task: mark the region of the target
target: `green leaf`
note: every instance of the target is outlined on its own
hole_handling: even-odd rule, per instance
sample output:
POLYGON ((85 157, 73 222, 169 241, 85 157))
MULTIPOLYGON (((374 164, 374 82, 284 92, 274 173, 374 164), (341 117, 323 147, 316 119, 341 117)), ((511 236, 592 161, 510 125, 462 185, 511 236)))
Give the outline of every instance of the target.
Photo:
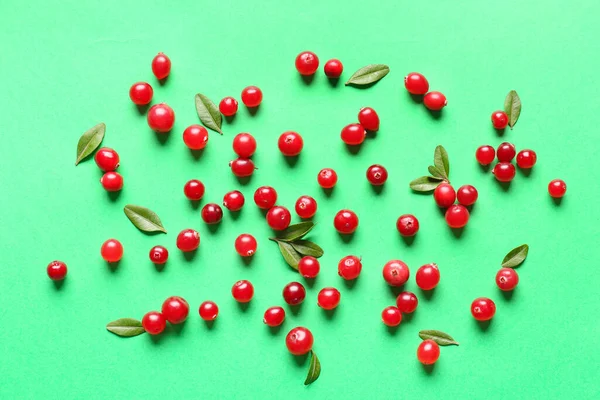
POLYGON ((275 238, 271 238, 271 240, 285 241, 288 242, 294 241, 301 238, 309 232, 315 225, 312 221, 307 221, 292 225, 291 225, 286 229, 280 232, 275 238))
POLYGON ((82 134, 78 142, 77 149, 77 155, 75 165, 78 165, 83 159, 87 157, 95 151, 101 143, 103 139, 105 133, 106 125, 103 123, 99 123, 82 134))
POLYGON ((140 206, 130 204, 124 207, 124 211, 126 215, 133 224, 135 226, 140 230, 146 232, 160 232, 167 233, 166 229, 163 226, 160 219, 157 214, 147 208, 140 206))
POLYGON ((434 166, 429 166, 428 169, 429 173, 433 176, 429 177, 432 179, 439 180, 444 180, 445 178, 439 170, 434 166))
POLYGON ((106 329, 112 333, 122 337, 131 337, 139 335, 145 333, 144 329, 141 322, 135 319, 131 318, 122 318, 111 322, 107 324, 106 329))
POLYGON ((419 332, 419 337, 424 340, 431 340, 435 341, 438 345, 443 346, 454 345, 458 346, 460 344, 454 340, 451 336, 443 332, 436 330, 423 330, 419 332))
POLYGON ((377 82, 388 74, 390 70, 388 66, 383 64, 372 64, 361 68, 354 73, 346 83, 346 86, 350 85, 361 86, 368 85, 377 82))
POLYGON ((309 368, 307 376, 304 385, 308 385, 312 383, 317 380, 320 375, 321 369, 320 361, 319 360, 316 354, 311 349, 311 359, 309 368))
POLYGON ((449 175, 450 169, 448 155, 446 151, 442 145, 438 145, 434 152, 434 164, 436 168, 442 175, 446 180, 449 180, 449 175))
POLYGON ((442 181, 437 178, 428 176, 424 176, 411 181, 409 185, 412 190, 418 192, 430 192, 434 190, 442 181))
POLYGON ((324 253, 323 249, 315 243, 307 240, 297 240, 290 243, 295 250, 299 253, 304 256, 310 256, 318 258, 322 256, 324 253))
POLYGON ((281 241, 277 241, 280 251, 283 256, 285 261, 287 262, 289 266, 297 270, 299 261, 302 257, 293 247, 290 243, 285 242, 281 241))
POLYGON ((521 109, 521 101, 516 91, 515 90, 511 90, 506 97, 504 105, 505 113, 507 114, 509 121, 509 125, 512 130, 517 121, 520 115, 521 109))
POLYGON ((519 266, 526 258, 528 254, 529 247, 526 243, 522 245, 517 247, 510 251, 504 258, 501 266, 504 268, 515 268, 519 266))
POLYGON ((199 117, 201 121, 206 127, 215 131, 223 135, 221 128, 222 122, 222 116, 217 106, 207 97, 201 94, 197 94, 195 97, 195 103, 197 112, 199 117))

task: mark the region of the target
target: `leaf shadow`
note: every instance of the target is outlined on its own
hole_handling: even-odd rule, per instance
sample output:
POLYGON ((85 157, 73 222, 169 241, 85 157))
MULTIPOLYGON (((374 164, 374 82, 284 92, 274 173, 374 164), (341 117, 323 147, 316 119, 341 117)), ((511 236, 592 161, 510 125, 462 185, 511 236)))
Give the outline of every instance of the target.
POLYGON ((170 134, 168 133, 161 133, 154 131, 155 136, 157 140, 160 144, 164 146, 167 142, 170 136, 170 134))
POLYGON ((348 86, 363 90, 366 89, 370 88, 377 84, 377 83, 383 79, 383 77, 377 80, 377 81, 366 84, 359 84, 349 83, 345 83, 345 86, 348 86))

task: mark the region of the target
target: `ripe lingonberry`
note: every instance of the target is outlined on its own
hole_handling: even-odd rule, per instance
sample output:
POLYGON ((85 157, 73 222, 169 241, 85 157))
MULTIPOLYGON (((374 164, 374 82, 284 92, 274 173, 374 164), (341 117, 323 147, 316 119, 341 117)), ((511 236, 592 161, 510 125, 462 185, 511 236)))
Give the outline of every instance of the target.
POLYGON ((229 210, 233 212, 239 211, 245 203, 245 199, 242 193, 236 190, 228 192, 224 195, 223 202, 223 206, 229 210))
POLYGON ((187 182, 184 186, 184 193, 186 197, 190 200, 196 201, 200 200, 203 196, 205 192, 205 188, 202 182, 198 180, 194 179, 187 182))
POLYGON ((528 169, 532 168, 535 164, 537 160, 537 154, 532 150, 525 149, 527 150, 522 150, 518 153, 516 158, 517 164, 520 168, 524 169, 528 169))
POLYGON ((362 144, 366 136, 366 132, 363 126, 357 123, 353 123, 346 126, 342 129, 341 133, 341 137, 342 141, 348 145, 358 145, 362 144))
POLYGON ((113 171, 118 168, 120 159, 118 154, 114 149, 104 147, 99 149, 96 153, 94 157, 95 162, 102 171, 107 172, 113 171))
POLYGON ((159 52, 152 61, 152 70, 157 79, 161 80, 166 78, 169 75, 171 67, 171 62, 168 56, 161 52, 159 52))
POLYGON ((290 224, 291 220, 291 215, 288 209, 282 206, 274 206, 267 212, 266 217, 267 222, 270 227, 274 230, 283 230, 287 228, 290 224))
POLYGON ((217 305, 215 302, 211 301, 204 301, 199 307, 199 314, 202 319, 206 321, 213 321, 217 318, 219 310, 217 305))
POLYGON ((332 59, 328 61, 327 61, 325 65, 324 66, 324 71, 327 77, 331 79, 336 79, 340 77, 343 71, 343 65, 340 60, 336 59, 332 59))
POLYGON ((101 249, 101 255, 103 259, 107 262, 112 263, 120 261, 123 255, 123 246, 118 240, 114 239, 109 239, 102 244, 101 249))
POLYGON ((298 198, 295 205, 295 210, 299 217, 305 219, 312 218, 315 214, 317 210, 317 203, 315 199, 310 196, 305 195, 298 198))
POLYGON ((436 264, 432 263, 421 266, 418 270, 415 277, 417 286, 423 290, 431 290, 435 288, 439 282, 440 278, 440 273, 438 268, 436 264))
POLYGON ((296 327, 289 331, 286 337, 286 345, 290 353, 297 356, 305 354, 309 352, 312 348, 314 341, 313 335, 307 328, 301 327, 296 327))
POLYGON ((252 156, 256 150, 257 144, 255 138, 251 134, 247 133, 240 133, 234 137, 232 145, 234 151, 239 157, 244 158, 248 158, 252 156))
POLYGON ((295 64, 296 68, 300 74, 305 76, 312 75, 317 71, 319 64, 319 60, 316 54, 312 52, 308 51, 304 51, 297 56, 295 60, 295 64))
POLYGON ((501 268, 498 272, 496 276, 496 283, 499 288, 503 291, 510 291, 514 289, 517 285, 519 281, 519 278, 517 273, 514 269, 510 268, 501 268))
POLYGON ((298 273, 305 278, 315 278, 318 274, 320 270, 320 264, 318 260, 314 257, 310 256, 304 256, 299 260, 298 265, 298 273))
POLYGON ((242 158, 238 158, 230 162, 230 166, 233 173, 236 177, 246 177, 251 176, 254 172, 255 168, 254 164, 251 159, 242 158))
POLYGON ((407 264, 400 260, 392 260, 387 262, 384 266, 382 271, 384 280, 391 286, 395 286, 395 287, 404 285, 408 281, 410 274, 407 264))
POLYGON ((509 162, 498 162, 495 166, 492 172, 497 180, 501 182, 508 182, 512 181, 516 173, 516 170, 513 164, 509 162))
POLYGON ((274 206, 277 200, 277 194, 276 190, 272 187, 268 186, 261 186, 255 191, 254 196, 254 201, 257 206, 262 209, 268 210, 274 206))
POLYGON ((359 110, 358 116, 358 120, 360 124, 365 130, 372 131, 376 131, 379 129, 380 121, 378 115, 374 109, 370 107, 364 107, 359 110))
POLYGON ((234 299, 238 302, 243 303, 248 303, 252 298, 254 294, 254 290, 253 286, 249 281, 245 280, 240 280, 235 283, 232 288, 232 295, 234 299))
POLYGON ((241 234, 236 238, 234 246, 236 251, 239 255, 243 257, 247 257, 251 256, 256 252, 257 248, 257 241, 252 235, 248 234, 241 234))
POLYGON ((390 327, 394 327, 399 325, 402 320, 402 315, 399 309, 393 306, 390 306, 385 308, 382 312, 382 320, 384 324, 390 327))
POLYGON ((320 186, 325 189, 329 189, 334 187, 337 182, 337 173, 333 169, 329 168, 323 168, 319 173, 317 179, 320 186))
POLYGON ((417 357, 420 362, 425 365, 429 365, 433 364, 438 360, 440 353, 439 345, 435 341, 431 340, 422 341, 417 350, 417 357))
POLYGON ((249 108, 256 108, 261 104, 263 96, 262 91, 258 87, 254 86, 249 86, 244 88, 241 94, 241 98, 243 103, 249 108))
POLYGON ((117 172, 111 171, 107 172, 101 177, 100 182, 103 187, 106 191, 113 192, 121 190, 123 186, 123 179, 122 175, 117 172))
POLYGON ((47 269, 47 274, 51 280, 58 281, 62 280, 66 277, 67 271, 67 267, 65 263, 61 261, 53 261, 48 264, 47 269))
POLYGON ((297 305, 303 302, 304 298, 305 300, 306 292, 304 286, 298 282, 291 282, 285 286, 282 292, 283 297, 286 303, 290 305, 297 305))
POLYGON ((404 78, 405 86, 408 92, 415 95, 423 95, 427 93, 429 89, 429 84, 426 78, 422 74, 415 72, 410 73, 404 78))
POLYGON ((147 119, 148 124, 151 129, 159 133, 165 133, 169 132, 172 128, 174 124, 175 120, 175 114, 171 107, 164 103, 159 103, 151 107, 148 112, 147 119))
POLYGON ((340 291, 335 288, 331 287, 326 287, 321 290, 318 294, 317 302, 318 306, 326 310, 331 310, 336 308, 339 304, 341 297, 340 291))
POLYGON ((149 257, 151 261, 155 264, 161 265, 166 263, 168 259, 168 251, 165 247, 158 245, 153 247, 152 247, 149 253, 149 257))
POLYGON ((137 105, 146 105, 150 103, 152 99, 153 95, 153 91, 152 86, 145 82, 137 82, 132 85, 129 91, 129 96, 133 103, 137 105))
POLYGON ((476 159, 478 163, 485 166, 490 164, 494 161, 495 157, 495 150, 492 146, 488 145, 484 145, 479 147, 476 151, 476 159))
POLYGON ((195 124, 188 127, 184 130, 183 135, 183 140, 185 144, 189 149, 194 150, 199 150, 204 149, 209 139, 208 135, 208 131, 203 126, 195 124))
POLYGON ((457 194, 457 199, 459 203, 465 206, 469 206, 474 204, 478 197, 478 193, 475 187, 471 185, 463 185, 458 189, 457 194))
POLYGON ((482 297, 474 300, 471 305, 471 312, 474 318, 479 321, 485 321, 490 320, 494 316, 496 309, 495 303, 491 299, 482 297))
POLYGON ((189 305, 185 299, 179 296, 171 296, 164 301, 162 307, 162 313, 166 320, 172 324, 179 324, 185 321, 189 313, 189 305))
POLYGON ((338 264, 338 275, 347 280, 351 280, 355 279, 360 275, 362 268, 361 258, 351 255, 350 256, 346 256, 341 259, 338 264))
POLYGON ((412 292, 404 291, 397 296, 396 303, 397 308, 403 313, 411 313, 415 311, 418 305, 418 299, 416 295, 412 292))
POLYGON ((447 105, 447 100, 445 96, 441 93, 436 91, 426 93, 423 99, 423 102, 426 108, 433 111, 439 111, 447 105))
POLYGON ((285 319, 285 310, 281 307, 275 306, 267 309, 264 314, 263 321, 267 326, 274 327, 281 325, 285 319))
POLYGON ((433 195, 434 195, 434 199, 437 205, 442 208, 447 208, 451 206, 455 202, 456 198, 456 193, 452 185, 445 183, 440 183, 435 189, 433 195))
POLYGON ((469 218, 469 212, 467 208, 462 205, 459 204, 450 206, 446 211, 445 217, 447 224, 450 228, 457 229, 462 228, 467 225, 469 218))
POLYGON ((192 229, 185 229, 180 232, 177 237, 176 242, 177 248, 184 252, 189 252, 193 251, 197 249, 200 243, 200 236, 198 232, 192 229))
POLYGON ((410 214, 404 214, 399 217, 397 221, 396 226, 398 231, 401 235, 406 237, 413 236, 418 232, 419 228, 419 224, 418 220, 414 215, 410 214))
POLYGON ((202 208, 201 212, 201 216, 204 222, 208 224, 215 224, 220 222, 222 218, 223 214, 222 208, 218 204, 214 203, 208 203, 202 208))
POLYGON ((554 179, 549 183, 548 187, 548 191, 551 197, 556 198, 561 198, 565 195, 567 188, 566 184, 563 180, 559 179, 554 179))
POLYGON ((382 165, 374 164, 368 168, 366 173, 367 179, 372 185, 377 186, 383 185, 386 181, 388 177, 387 170, 382 165))
POLYGON ((232 97, 229 96, 222 99, 219 104, 219 110, 224 116, 229 117, 235 115, 238 109, 238 102, 232 97))
POLYGON ((507 114, 503 111, 495 111, 491 116, 491 120, 494 128, 500 130, 505 129, 508 124, 508 118, 507 114))
POLYGON ((166 327, 166 319, 163 314, 156 311, 150 311, 143 316, 142 321, 142 326, 146 332, 152 335, 156 335, 162 333, 166 327))
POLYGON ((337 231, 342 234, 351 234, 357 229, 359 222, 357 215, 351 210, 343 209, 336 214, 334 218, 334 226, 337 231))
POLYGON ((506 142, 502 142, 498 147, 496 153, 499 162, 510 162, 515 157, 516 153, 515 147, 514 144, 506 142))
POLYGON ((288 131, 281 134, 278 141, 278 145, 279 149, 283 155, 288 156, 297 156, 301 151, 303 147, 303 140, 300 134, 292 131, 288 131))

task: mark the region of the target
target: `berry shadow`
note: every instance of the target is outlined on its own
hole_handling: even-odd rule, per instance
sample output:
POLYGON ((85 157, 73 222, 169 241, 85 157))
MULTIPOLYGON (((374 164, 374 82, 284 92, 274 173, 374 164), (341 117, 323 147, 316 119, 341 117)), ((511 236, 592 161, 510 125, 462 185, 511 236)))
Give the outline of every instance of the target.
POLYGON ((61 290, 65 284, 65 279, 61 279, 63 280, 53 281, 52 280, 55 290, 61 290))
POLYGON ((431 110, 427 109, 427 110, 431 117, 435 120, 439 120, 442 116, 442 111, 440 110, 431 110))
POLYGON ((423 101, 424 95, 412 94, 407 92, 408 95, 414 103, 419 104, 423 103, 423 101))
POLYGON ((135 105, 135 107, 140 115, 145 115, 150 106, 150 102, 149 104, 143 105, 135 105))
POLYGON ((237 210, 239 211, 230 211, 229 214, 232 220, 238 220, 239 219, 241 214, 241 210, 237 210))
POLYGON ((421 363, 423 371, 428 375, 430 375, 433 373, 435 366, 435 364, 426 365, 422 364, 421 363))
POLYGON ((281 331, 282 327, 282 325, 277 325, 279 326, 268 326, 269 332, 272 335, 276 335, 281 331))
POLYGON ((352 242, 352 241, 354 237, 354 233, 349 234, 345 234, 341 233, 338 232, 338 235, 344 243, 348 244, 348 243, 352 242))
POLYGON ((261 105, 254 107, 246 107, 247 111, 251 116, 255 116, 259 112, 260 106, 261 105))
POLYGON ((404 285, 402 286, 392 286, 385 284, 389 289, 394 298, 395 299, 401 292, 405 291, 404 289, 404 285))
POLYGON ((301 304, 296 304, 298 305, 289 305, 289 309, 292 314, 296 316, 298 315, 301 309, 301 304))
POLYGON ((163 341, 165 336, 166 336, 164 331, 163 333, 156 335, 152 335, 148 334, 148 335, 150 338, 151 343, 154 345, 158 345, 163 341))
POLYGON ((304 281, 307 287, 308 286, 309 288, 313 288, 315 284, 316 280, 316 278, 304 278, 304 281))
POLYGON ((249 184, 251 180, 252 176, 251 174, 250 176, 244 177, 236 177, 238 181, 238 183, 244 186, 249 184))
POLYGON ((288 166, 293 168, 294 167, 295 167, 299 160, 300 156, 298 155, 296 156, 283 156, 288 166))
POLYGON ((188 200, 189 204, 192 209, 197 210, 199 207, 201 203, 201 200, 188 200))
POLYGON ((497 136, 502 137, 504 136, 506 129, 497 129, 492 126, 491 130, 492 129, 495 132, 497 136))
POLYGON ((387 333, 390 335, 395 336, 398 331, 401 324, 400 324, 396 326, 389 326, 385 325, 387 333))
POLYGON ((195 161, 198 161, 202 156, 204 152, 204 149, 195 150, 191 149, 189 149, 189 152, 192 157, 195 161))
POLYGON ((186 260, 184 261, 190 262, 194 260, 198 252, 197 249, 189 252, 181 252, 183 257, 186 260))
POLYGON ((118 190, 120 191, 107 192, 108 197, 111 202, 116 202, 119 198, 121 194, 122 190, 118 190))
POLYGON ((251 302, 241 303, 243 302, 236 302, 238 306, 238 307, 242 312, 246 312, 250 307, 251 306, 251 302))
POLYGON ((299 75, 301 80, 305 85, 309 85, 314 81, 315 75, 316 74, 311 74, 313 75, 299 75))
POLYGON ((304 367, 304 366, 306 363, 310 352, 305 354, 297 356, 290 353, 289 353, 291 357, 293 357, 294 360, 297 367, 304 367))
POLYGON ((369 183, 369 186, 371 186, 371 190, 377 195, 379 195, 384 191, 385 185, 371 185, 369 183))
POLYGON ((414 312, 410 313, 405 313, 401 314, 403 315, 402 319, 402 323, 410 323, 412 321, 414 314, 414 312))
POLYGON ((204 321, 207 330, 213 330, 216 323, 216 320, 208 320, 204 321))
POLYGON ((430 300, 434 297, 435 291, 436 290, 426 290, 420 289, 421 296, 427 300, 428 301, 432 301, 430 300))
POLYGON ((328 78, 328 79, 330 86, 334 87, 334 88, 338 86, 340 81, 340 79, 338 78, 328 78))
POLYGON ((167 263, 159 264, 151 263, 154 267, 155 270, 160 273, 164 271, 166 264, 167 263))
POLYGON ((473 320, 475 321, 475 322, 478 326, 480 330, 484 332, 488 331, 491 325, 492 320, 482 321, 473 320))
POLYGON ((162 79, 159 79, 158 81, 160 86, 164 86, 167 82, 170 75, 168 75, 168 76, 162 79))
POLYGON ((508 192, 510 190, 511 182, 504 182, 498 181, 496 178, 496 181, 501 188, 504 192, 508 192))
POLYGON ((207 228, 210 233, 213 234, 217 233, 220 228, 221 225, 223 225, 219 222, 220 223, 208 224, 207 223, 207 228))
POLYGON ((521 173, 524 176, 528 178, 532 175, 533 169, 534 168, 517 168, 521 173))
POLYGON ((400 235, 400 236, 405 244, 407 246, 411 246, 414 242, 416 239, 416 235, 410 236, 404 236, 400 235))
POLYGON ((225 116, 224 118, 228 124, 230 124, 235 121, 235 117, 237 114, 238 113, 234 114, 230 116, 225 116))
POLYGON ((120 261, 116 261, 118 262, 108 262, 106 263, 108 268, 111 273, 115 273, 117 272, 119 268, 118 268, 120 264, 120 261))
POLYGON ((336 306, 336 308, 329 310, 322 309, 322 312, 327 320, 332 320, 335 316, 337 308, 336 306))
POLYGON ((167 142, 170 136, 169 133, 161 133, 153 131, 157 140, 160 144, 164 146, 167 142))
POLYGON ((244 265, 244 266, 248 267, 251 266, 252 263, 254 258, 253 255, 252 256, 244 257, 241 256, 239 257, 244 265))
POLYGON ((376 139, 378 132, 379 131, 376 131, 366 130, 366 138, 372 139, 376 139))
POLYGON ((350 153, 353 155, 357 155, 359 152, 361 148, 362 144, 360 145, 350 145, 346 144, 345 146, 349 153, 350 153))
POLYGON ((463 228, 450 228, 451 231, 454 237, 458 239, 461 238, 465 230, 464 226, 463 228))
POLYGON ((344 284, 346 288, 350 290, 354 289, 354 288, 357 284, 358 279, 356 279, 348 280, 344 279, 344 284))
POLYGON ((483 165, 478 163, 479 166, 481 171, 485 173, 489 172, 491 168, 491 164, 483 165))
POLYGON ((325 196, 329 198, 332 196, 334 189, 334 187, 330 188, 322 188, 322 190, 325 196))
POLYGON ((514 289, 510 291, 503 291, 499 289, 500 293, 501 292, 504 299, 504 300, 509 301, 511 301, 514 295, 515 290, 514 289))
POLYGON ((185 327, 186 325, 186 321, 183 322, 179 324, 168 324, 166 329, 165 331, 169 332, 173 331, 172 332, 177 335, 181 335, 181 333, 185 327))
POLYGON ((551 197, 551 199, 554 204, 554 206, 558 207, 559 206, 562 204, 563 200, 562 196, 561 198, 555 198, 551 197))

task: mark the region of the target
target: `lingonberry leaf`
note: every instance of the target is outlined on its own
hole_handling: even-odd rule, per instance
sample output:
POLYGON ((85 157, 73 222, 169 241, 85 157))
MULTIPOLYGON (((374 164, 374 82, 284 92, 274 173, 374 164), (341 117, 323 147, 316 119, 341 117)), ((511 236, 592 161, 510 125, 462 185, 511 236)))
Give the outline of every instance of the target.
POLYGON ((501 266, 504 268, 515 268, 522 264, 526 258, 528 254, 529 247, 526 243, 522 245, 517 247, 510 251, 504 258, 501 266))
POLYGON ((354 73, 346 83, 345 85, 363 86, 371 84, 377 82, 388 74, 390 70, 388 66, 383 64, 372 64, 361 68, 354 73))
POLYGON ((166 229, 164 228, 158 215, 149 209, 144 207, 130 204, 124 207, 124 211, 126 215, 135 227, 144 232, 160 232, 167 233, 166 229))
POLYGON ((307 376, 304 385, 308 385, 312 383, 317 380, 320 375, 321 369, 320 361, 319 360, 316 354, 311 349, 311 359, 309 368, 307 376))
POLYGON ((442 181, 438 178, 433 177, 429 176, 424 176, 411 181, 409 185, 412 190, 418 192, 430 192, 434 190, 442 181))
POLYGON ((434 152, 434 165, 437 170, 441 173, 443 177, 447 180, 449 179, 450 166, 449 165, 449 160, 447 152, 443 146, 438 145, 434 152))
POLYGON ((296 240, 290 243, 295 250, 300 254, 304 256, 311 256, 317 258, 321 257, 324 253, 323 249, 315 243, 307 240, 296 240))
POLYGON ((139 335, 145 333, 144 329, 141 322, 135 319, 131 318, 122 318, 111 322, 107 324, 106 329, 112 333, 122 337, 131 337, 139 335))
POLYGON ((521 109, 521 101, 516 91, 512 89, 508 94, 505 99, 504 108, 509 120, 509 125, 512 130, 517 121, 520 115, 521 109))
POLYGON ((310 231, 315 225, 312 221, 307 221, 292 225, 291 225, 286 229, 280 232, 275 238, 271 238, 271 240, 284 241, 289 242, 294 241, 300 239, 310 231))
POLYGON ((438 169, 434 166, 429 166, 428 169, 429 173, 433 176, 430 177, 433 179, 439 180, 443 180, 446 179, 438 169))
POLYGON ((302 257, 294 248, 290 243, 285 242, 281 241, 277 241, 280 251, 283 256, 285 261, 287 262, 289 266, 297 270, 299 261, 302 257))
POLYGON ((201 121, 206 127, 215 131, 223 135, 221 128, 222 124, 222 116, 218 108, 209 98, 204 95, 199 93, 200 94, 196 94, 195 99, 196 110, 201 121))
POLYGON ((77 154, 76 158, 75 165, 77 165, 84 159, 94 152, 102 142, 105 133, 106 125, 103 123, 99 123, 82 134, 78 142, 77 149, 77 154))
POLYGON ((436 330, 423 330, 419 332, 419 337, 424 340, 431 340, 435 341, 438 345, 443 346, 454 345, 458 346, 460 344, 454 340, 451 336, 443 332, 436 330))

